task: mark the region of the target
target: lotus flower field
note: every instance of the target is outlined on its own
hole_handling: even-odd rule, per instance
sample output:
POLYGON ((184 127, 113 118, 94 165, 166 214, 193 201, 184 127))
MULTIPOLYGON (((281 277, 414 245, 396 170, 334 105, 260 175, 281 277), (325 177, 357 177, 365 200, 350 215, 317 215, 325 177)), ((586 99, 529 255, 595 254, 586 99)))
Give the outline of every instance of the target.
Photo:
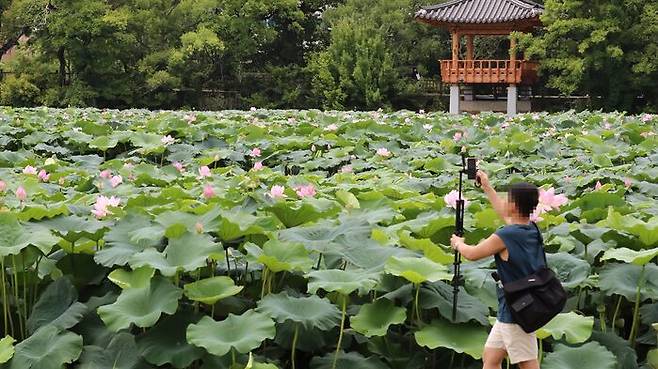
MULTIPOLYGON (((512 181, 527 180, 542 187, 539 207, 533 216, 543 231, 550 266, 557 272, 571 296, 564 312, 539 331, 542 369, 599 369, 658 368, 658 299, 658 116, 590 113, 528 114, 509 119, 497 114, 451 117, 441 113, 280 111, 170 112, 0 108, 0 241, 2 325, 0 364, 7 369, 267 368, 360 369, 480 368, 482 348, 497 307, 492 259, 462 264, 466 283, 460 295, 456 322, 451 321, 453 256, 448 239, 453 232, 461 149, 477 159, 500 193, 512 181)), ((480 190, 467 182, 466 241, 475 244, 502 225, 480 190)))

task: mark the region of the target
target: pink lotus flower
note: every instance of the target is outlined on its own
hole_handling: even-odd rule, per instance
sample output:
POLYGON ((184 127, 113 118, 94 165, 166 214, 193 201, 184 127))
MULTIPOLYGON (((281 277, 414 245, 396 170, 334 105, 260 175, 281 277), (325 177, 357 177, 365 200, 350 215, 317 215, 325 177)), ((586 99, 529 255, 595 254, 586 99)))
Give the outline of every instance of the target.
POLYGON ((423 115, 424 113, 425 115, 425 110, 421 109, 420 111, 419 109, 419 114, 423 115))
POLYGON ((196 115, 192 114, 187 114, 184 116, 184 120, 186 120, 188 124, 190 124, 194 123, 197 119, 196 115))
POLYGON ((185 171, 185 168, 182 163, 178 162, 174 162, 173 165, 177 171, 181 173, 185 171))
POLYGON ((645 138, 649 138, 648 137, 656 135, 656 133, 655 132, 647 131, 648 132, 644 132, 640 133, 641 136, 645 138))
POLYGON ((597 181, 596 185, 595 186, 595 190, 600 190, 602 187, 602 183, 601 185, 600 181, 597 181))
POLYGON ((453 137, 454 141, 460 141, 463 137, 463 133, 461 132, 456 132, 453 137))
POLYGON ((15 194, 18 199, 22 202, 24 202, 27 198, 27 193, 23 186, 19 186, 16 191, 15 194))
POLYGON ((611 124, 606 122, 604 125, 604 128, 607 130, 611 129, 612 125, 611 127, 611 124))
POLYGON ((249 155, 252 157, 260 157, 262 153, 260 148, 253 148, 250 153, 249 155))
POLYGON ((423 127, 425 130, 430 131, 433 129, 433 125, 431 124, 424 124, 423 127))
POLYGON ((629 178, 625 178, 624 180, 624 184, 626 188, 630 188, 632 185, 632 180, 629 178))
POLYGON ((264 167, 262 163, 262 162, 259 161, 254 164, 253 169, 255 171, 259 171, 263 169, 264 167))
POLYGON ((215 192, 212 186, 210 185, 206 185, 204 188, 203 193, 203 197, 206 199, 210 199, 214 197, 215 196, 215 192))
POLYGON ((101 195, 97 197, 96 201, 92 210, 91 209, 91 213, 95 215, 97 219, 101 219, 107 216, 113 214, 107 207, 115 207, 115 208, 120 206, 120 199, 113 196, 109 198, 101 195))
POLYGON ((256 107, 252 107, 251 106, 250 111, 253 112, 257 111, 257 108, 256 107))
POLYGON ((35 175, 37 174, 37 170, 35 167, 28 165, 23 169, 23 173, 26 174, 31 175, 35 175))
POLYGON ((315 187, 311 184, 310 185, 300 186, 296 188, 296 192, 299 197, 302 198, 309 197, 313 197, 316 195, 316 191, 315 187))
MULTIPOLYGON (((444 201, 446 205, 455 209, 457 208, 457 202, 459 199, 459 192, 455 190, 451 191, 451 192, 444 196, 444 201)), ((463 198, 464 202, 464 208, 466 209, 468 206, 469 201, 463 198)))
POLYGON ((126 162, 125 164, 124 162, 123 168, 126 169, 131 169, 135 166, 130 162, 126 162))
POLYGON ((284 192, 285 192, 285 186, 276 185, 271 188, 271 189, 268 195, 274 199, 284 198, 287 197, 284 192))
POLYGON ((168 146, 174 143, 175 141, 175 140, 171 135, 167 135, 161 138, 161 143, 166 146, 168 146))
POLYGON ((39 180, 43 181, 41 182, 46 182, 48 181, 50 176, 46 171, 42 169, 42 170, 39 171, 38 176, 39 180))
POLYGON ((535 120, 536 121, 541 119, 541 116, 538 114, 533 114, 532 116, 533 120, 535 120))
POLYGON ((100 178, 108 179, 111 178, 112 174, 113 173, 109 170, 104 170, 99 173, 100 178))
POLYGON ((352 165, 346 165, 341 168, 341 173, 353 173, 353 169, 352 165))
POLYGON ((292 118, 288 118, 288 123, 290 124, 294 124, 296 123, 296 119, 291 117, 292 118))
POLYGON ((647 123, 653 120, 653 116, 650 114, 644 114, 642 117, 642 122, 647 123))
POLYGON ((335 124, 330 124, 330 125, 324 128, 324 130, 330 132, 334 132, 338 130, 338 126, 335 124))
POLYGON ((391 152, 388 149, 384 148, 379 148, 376 153, 380 156, 383 157, 389 157, 391 156, 391 152))
POLYGON ((536 209, 530 216, 530 220, 533 222, 538 222, 544 220, 540 215, 542 213, 538 210, 540 209, 536 209))
POLYGON ((7 187, 6 183, 4 181, 0 181, 0 192, 5 192, 7 187))
POLYGON ((539 191, 539 199, 538 210, 540 210, 540 214, 545 211, 555 210, 559 209, 563 205, 564 205, 568 202, 568 198, 564 194, 555 195, 555 188, 551 188, 547 190, 541 189, 539 191))
POLYGON ((201 178, 207 177, 211 177, 211 172, 209 167, 207 166, 203 166, 199 168, 199 174, 201 178))
POLYGON ((115 176, 114 176, 110 179, 110 183, 113 188, 115 188, 120 185, 123 181, 122 177, 119 175, 115 176))

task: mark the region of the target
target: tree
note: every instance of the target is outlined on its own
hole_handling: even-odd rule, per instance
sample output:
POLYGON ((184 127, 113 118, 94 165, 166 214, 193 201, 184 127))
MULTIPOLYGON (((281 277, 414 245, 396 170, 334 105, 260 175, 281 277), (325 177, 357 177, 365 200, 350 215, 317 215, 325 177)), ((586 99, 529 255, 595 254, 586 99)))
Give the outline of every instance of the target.
POLYGON ((546 10, 542 18, 545 28, 540 37, 524 39, 522 45, 529 56, 537 57, 541 60, 543 72, 549 75, 549 85, 566 94, 579 92, 602 97, 598 107, 606 109, 633 109, 637 97, 645 89, 652 90, 648 95, 655 96, 656 85, 648 86, 645 79, 655 75, 655 34, 644 29, 655 30, 656 12, 656 3, 642 0, 592 1, 574 0, 547 0, 545 4, 546 10))

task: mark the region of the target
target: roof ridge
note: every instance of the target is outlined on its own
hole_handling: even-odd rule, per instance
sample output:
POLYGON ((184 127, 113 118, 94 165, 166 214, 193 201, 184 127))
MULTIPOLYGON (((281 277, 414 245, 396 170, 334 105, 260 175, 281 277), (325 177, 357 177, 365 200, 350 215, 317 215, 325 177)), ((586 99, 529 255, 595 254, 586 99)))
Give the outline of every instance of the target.
MULTIPOLYGON (((479 0, 450 0, 446 2, 439 4, 427 6, 423 6, 422 9, 427 10, 427 11, 440 9, 452 6, 464 2, 464 3, 468 2, 477 1, 479 0)), ((503 1, 511 3, 523 8, 530 9, 537 8, 544 9, 543 5, 530 0, 503 0, 503 1)))

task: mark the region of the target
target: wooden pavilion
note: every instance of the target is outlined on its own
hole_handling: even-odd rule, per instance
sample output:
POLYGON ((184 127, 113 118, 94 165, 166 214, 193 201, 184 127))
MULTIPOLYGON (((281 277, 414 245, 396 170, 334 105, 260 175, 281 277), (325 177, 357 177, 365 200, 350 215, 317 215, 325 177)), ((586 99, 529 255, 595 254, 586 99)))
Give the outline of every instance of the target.
POLYGON ((448 29, 452 36, 452 60, 440 60, 442 82, 450 85, 450 113, 459 114, 462 110, 461 105, 466 102, 470 104, 469 111, 499 110, 494 103, 471 101, 461 101, 460 86, 471 86, 477 84, 508 85, 507 102, 506 106, 508 115, 515 115, 518 111, 518 85, 531 85, 537 81, 537 63, 517 58, 516 41, 511 32, 529 32, 541 25, 539 17, 544 11, 543 6, 528 0, 450 0, 441 4, 423 7, 415 16, 416 20, 437 27, 448 29), (476 60, 474 56, 474 36, 495 36, 510 35, 510 57, 506 60, 476 60), (466 53, 461 60, 462 36, 466 36, 466 53))

